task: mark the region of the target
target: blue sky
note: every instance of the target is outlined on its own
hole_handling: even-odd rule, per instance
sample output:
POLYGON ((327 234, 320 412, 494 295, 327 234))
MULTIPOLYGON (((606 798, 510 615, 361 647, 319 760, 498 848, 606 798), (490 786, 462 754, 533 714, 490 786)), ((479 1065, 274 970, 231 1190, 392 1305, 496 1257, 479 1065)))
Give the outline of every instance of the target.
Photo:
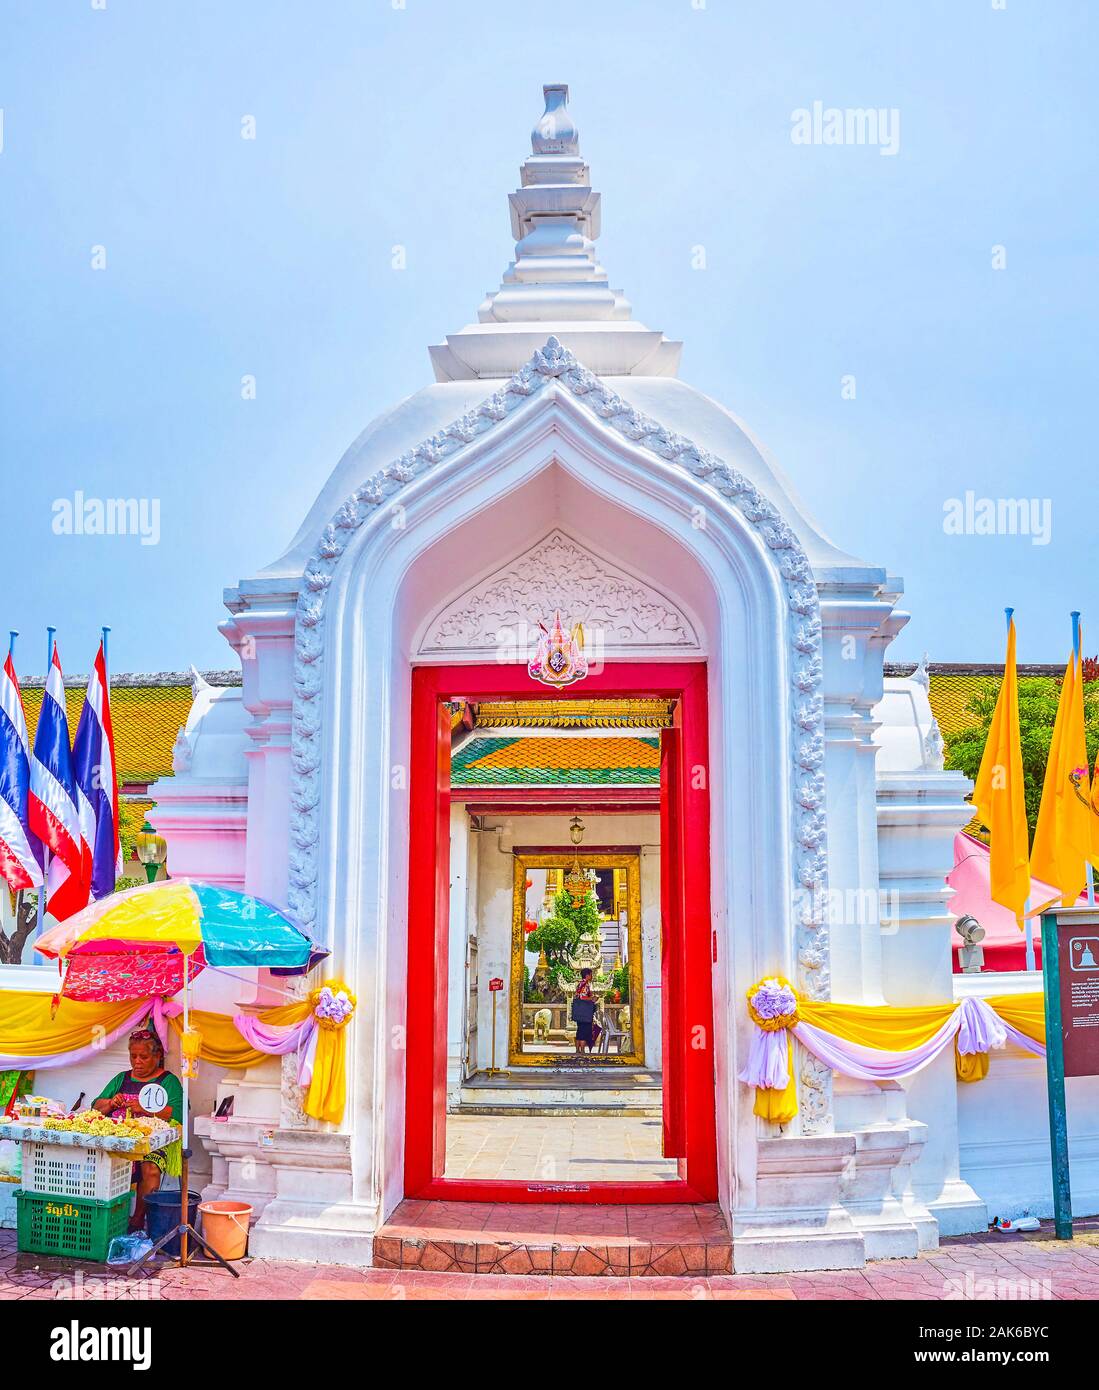
POLYGON ((1064 660, 1070 608, 1083 608, 1087 650, 1099 648, 1095 574, 1096 126, 1092 101, 1099 7, 1082 0, 802 3, 660 0, 543 6, 452 0, 234 0, 5 1, 0 8, 2 304, 7 340, 0 401, 6 565, 0 625, 21 628, 19 669, 42 671, 45 623, 56 623, 66 670, 87 671, 100 623, 110 623, 116 672, 232 665, 219 633, 222 589, 281 553, 343 449, 375 414, 432 379, 425 347, 467 323, 512 256, 506 196, 515 186, 545 82, 565 81, 604 212, 599 256, 641 320, 685 342, 681 376, 740 414, 770 449, 836 542, 904 577, 912 622, 888 654, 960 662, 1002 658, 1002 606, 1016 605, 1022 661, 1064 660), (75 494, 159 498, 161 541, 52 534, 53 503, 75 494), (813 104, 899 110, 900 151, 792 143, 791 113, 813 104), (1028 536, 943 534, 943 503, 965 496, 1049 499, 1052 541, 1036 547, 1028 536), (407 270, 391 269, 393 245, 407 247, 407 270), (256 376, 256 399, 240 399, 243 375, 256 376), (242 117, 255 117, 256 140, 241 140, 242 117), (94 246, 105 247, 106 269, 92 269, 94 246))

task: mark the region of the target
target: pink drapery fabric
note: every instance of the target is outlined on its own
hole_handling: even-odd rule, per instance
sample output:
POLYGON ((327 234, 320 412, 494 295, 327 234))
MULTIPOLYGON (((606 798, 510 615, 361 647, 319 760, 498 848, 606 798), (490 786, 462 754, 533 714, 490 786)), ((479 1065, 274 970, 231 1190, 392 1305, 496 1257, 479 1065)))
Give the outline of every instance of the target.
POLYGON ((307 1085, 311 1082, 316 1049, 317 1022, 312 1013, 298 1025, 266 1025, 253 1016, 241 1013, 233 1016, 234 1025, 245 1040, 254 1048, 269 1055, 286 1055, 299 1052, 299 1084, 307 1085))
POLYGON ((738 1078, 751 1085, 770 1089, 785 1090, 789 1082, 787 1029, 768 1031, 756 1026, 753 1031, 747 1063, 738 1078))
MULTIPOLYGON (((890 1051, 871 1048, 838 1037, 800 1020, 790 1031, 805 1048, 831 1069, 852 1078, 874 1081, 896 1080, 912 1075, 933 1061, 957 1037, 957 1050, 963 1055, 986 1052, 1010 1043, 1043 1057, 1046 1048, 1003 1021, 983 999, 965 997, 928 1041, 914 1049, 890 1051)), ((738 1079, 757 1087, 784 1090, 790 1081, 785 1029, 771 1032, 755 1027, 747 1064, 738 1079)))

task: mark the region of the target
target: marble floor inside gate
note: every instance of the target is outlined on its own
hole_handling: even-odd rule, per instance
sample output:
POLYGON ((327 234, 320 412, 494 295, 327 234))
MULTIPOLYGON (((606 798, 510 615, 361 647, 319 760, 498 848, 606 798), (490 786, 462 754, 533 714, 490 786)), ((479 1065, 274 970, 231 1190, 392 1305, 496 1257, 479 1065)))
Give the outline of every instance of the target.
POLYGON ((675 1181, 679 1177, 677 1161, 662 1157, 662 1120, 646 1116, 530 1115, 476 1115, 454 1114, 447 1116, 446 1174, 447 1178, 536 1180, 542 1182, 627 1182, 675 1181))

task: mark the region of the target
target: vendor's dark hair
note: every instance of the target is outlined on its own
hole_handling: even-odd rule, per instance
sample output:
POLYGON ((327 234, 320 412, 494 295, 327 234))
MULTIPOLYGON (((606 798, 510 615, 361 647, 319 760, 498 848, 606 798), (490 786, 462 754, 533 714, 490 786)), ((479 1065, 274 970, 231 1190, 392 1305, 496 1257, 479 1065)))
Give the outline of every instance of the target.
POLYGON ((592 969, 586 967, 581 969, 581 978, 584 979, 591 978, 593 973, 592 969))

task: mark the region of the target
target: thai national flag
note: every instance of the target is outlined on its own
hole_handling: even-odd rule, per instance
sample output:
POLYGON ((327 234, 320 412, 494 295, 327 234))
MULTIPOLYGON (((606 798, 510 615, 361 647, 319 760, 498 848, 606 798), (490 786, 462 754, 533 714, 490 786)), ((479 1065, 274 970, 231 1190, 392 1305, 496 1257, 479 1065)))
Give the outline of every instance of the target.
POLYGON ((30 827, 52 854, 47 883, 47 911, 59 922, 88 904, 91 873, 91 844, 83 838, 71 757, 62 671, 55 643, 40 712, 31 762, 28 804, 30 827))
POLYGON ((92 863, 90 886, 91 899, 98 899, 113 892, 117 876, 121 873, 119 841, 118 800, 113 737, 105 654, 101 643, 90 677, 73 745, 73 767, 82 834, 91 848, 92 863))
POLYGON ((0 874, 14 890, 40 886, 43 881, 42 867, 43 849, 40 841, 31 829, 28 817, 28 798, 30 774, 30 748, 21 694, 10 650, 0 675, 0 874))

